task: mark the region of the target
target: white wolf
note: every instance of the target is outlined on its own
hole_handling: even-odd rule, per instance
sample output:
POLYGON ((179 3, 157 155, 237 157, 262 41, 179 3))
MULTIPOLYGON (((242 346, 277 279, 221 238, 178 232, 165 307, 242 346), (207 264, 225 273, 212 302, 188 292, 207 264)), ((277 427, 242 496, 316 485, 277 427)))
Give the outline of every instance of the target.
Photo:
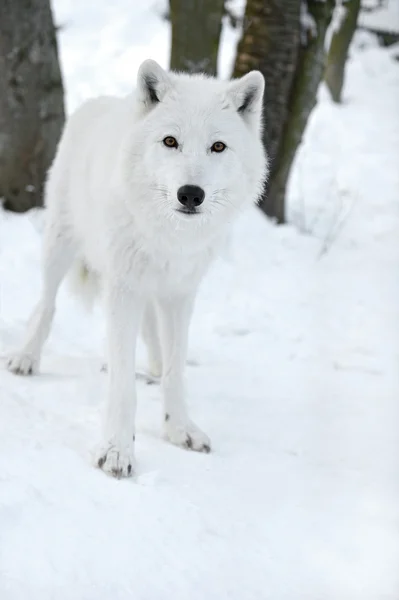
POLYGON ((142 322, 142 333, 148 349, 150 369, 154 375, 162 375, 165 434, 171 442, 189 449, 209 452, 210 440, 189 418, 185 402, 183 374, 186 357, 189 322, 197 289, 201 279, 224 239, 227 227, 243 205, 253 203, 260 193, 267 173, 267 159, 261 142, 263 75, 255 70, 238 80, 223 82, 201 75, 189 75, 165 72, 155 61, 147 60, 139 68, 136 93, 123 99, 104 97, 87 102, 68 120, 46 186, 47 221, 44 239, 42 297, 31 318, 23 349, 9 358, 8 367, 13 373, 30 374, 37 370, 43 345, 48 335, 54 314, 57 289, 68 271, 79 273, 80 292, 86 299, 99 288, 104 294, 107 327, 108 385, 102 442, 96 455, 96 464, 106 472, 117 477, 130 475, 134 470, 135 413, 135 342, 142 322))

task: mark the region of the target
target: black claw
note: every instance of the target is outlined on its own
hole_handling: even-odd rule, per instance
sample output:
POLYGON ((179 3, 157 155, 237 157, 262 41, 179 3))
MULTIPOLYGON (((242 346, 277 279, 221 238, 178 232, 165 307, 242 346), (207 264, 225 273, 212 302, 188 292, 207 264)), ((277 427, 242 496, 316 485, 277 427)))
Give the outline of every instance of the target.
POLYGON ((165 422, 169 421, 170 417, 170 415, 166 413, 165 416, 165 422))
POLYGON ((193 441, 191 437, 188 435, 187 434, 186 444, 187 448, 192 449, 193 445, 193 441))
POLYGON ((130 475, 132 470, 132 466, 129 464, 127 469, 128 475, 130 475))
POLYGON ((107 457, 102 457, 98 460, 98 464, 97 462, 99 468, 102 468, 103 464, 104 465, 106 458, 107 457))
POLYGON ((133 437, 133 442, 135 442, 135 438, 136 439, 134 434, 133 437))
POLYGON ((209 445, 208 444, 204 444, 202 448, 203 452, 208 453, 210 453, 211 449, 209 445))

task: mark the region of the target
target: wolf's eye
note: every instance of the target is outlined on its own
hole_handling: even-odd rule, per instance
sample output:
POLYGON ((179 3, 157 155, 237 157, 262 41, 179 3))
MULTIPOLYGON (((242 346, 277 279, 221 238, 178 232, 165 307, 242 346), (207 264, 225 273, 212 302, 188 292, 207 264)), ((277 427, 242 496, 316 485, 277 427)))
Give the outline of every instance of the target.
POLYGON ((163 139, 163 144, 168 147, 171 148, 178 148, 178 144, 177 140, 173 137, 172 136, 168 136, 163 139))
POLYGON ((226 144, 220 141, 216 141, 211 147, 211 151, 214 152, 219 153, 223 152, 226 148, 226 144))

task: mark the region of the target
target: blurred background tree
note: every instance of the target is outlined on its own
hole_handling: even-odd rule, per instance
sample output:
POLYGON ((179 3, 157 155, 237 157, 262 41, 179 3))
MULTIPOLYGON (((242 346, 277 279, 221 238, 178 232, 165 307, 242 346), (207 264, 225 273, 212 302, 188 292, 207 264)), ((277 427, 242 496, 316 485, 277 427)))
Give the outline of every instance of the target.
POLYGON ((172 33, 172 44, 170 66, 172 70, 185 71, 192 73, 203 72, 215 76, 217 71, 217 62, 224 7, 224 0, 170 0, 170 17, 172 33))
POLYGON ((279 224, 285 221, 285 206, 286 190, 289 176, 296 151, 301 141, 309 115, 315 104, 318 86, 323 76, 325 55, 325 35, 331 18, 334 2, 330 0, 323 2, 312 0, 300 3, 295 1, 275 0, 247 0, 245 16, 248 26, 244 31, 238 47, 234 75, 239 77, 251 69, 258 69, 265 75, 266 83, 264 105, 265 125, 264 140, 271 162, 271 172, 264 196, 260 200, 260 205, 267 215, 276 218, 279 224))
MULTIPOLYGON (((264 103, 264 115, 265 125, 263 139, 271 161, 271 178, 276 168, 276 158, 280 149, 285 124, 289 114, 289 106, 288 101, 294 80, 298 62, 300 39, 300 3, 295 0, 282 1, 278 0, 248 0, 246 6, 243 33, 237 49, 237 54, 233 73, 234 77, 239 77, 253 69, 260 70, 265 77, 267 84, 265 88, 264 103)), ((281 211, 277 206, 273 207, 271 200, 265 194, 260 200, 261 207, 271 216, 277 216, 281 211)))
POLYGON ((56 35, 49 0, 0 0, 0 196, 3 200, 4 207, 13 211, 22 212, 43 204, 43 186, 47 171, 53 159, 64 121, 64 111, 63 88, 58 58, 56 35))
POLYGON ((354 33, 356 29, 361 2, 360 0, 346 0, 346 2, 338 2, 336 8, 336 13, 333 26, 332 38, 330 44, 325 74, 325 80, 333 101, 339 103, 342 98, 342 90, 344 82, 344 72, 350 44, 354 33))

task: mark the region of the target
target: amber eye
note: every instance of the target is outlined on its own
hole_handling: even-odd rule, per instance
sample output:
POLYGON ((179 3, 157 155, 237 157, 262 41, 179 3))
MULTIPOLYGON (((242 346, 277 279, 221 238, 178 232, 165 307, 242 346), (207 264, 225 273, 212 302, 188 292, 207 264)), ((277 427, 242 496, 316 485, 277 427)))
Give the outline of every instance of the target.
POLYGON ((163 139, 163 141, 164 145, 170 148, 178 148, 178 144, 177 140, 173 137, 172 136, 168 136, 163 139))
POLYGON ((212 145, 211 150, 213 152, 219 153, 223 152, 226 148, 226 144, 222 143, 224 142, 217 141, 212 145))

